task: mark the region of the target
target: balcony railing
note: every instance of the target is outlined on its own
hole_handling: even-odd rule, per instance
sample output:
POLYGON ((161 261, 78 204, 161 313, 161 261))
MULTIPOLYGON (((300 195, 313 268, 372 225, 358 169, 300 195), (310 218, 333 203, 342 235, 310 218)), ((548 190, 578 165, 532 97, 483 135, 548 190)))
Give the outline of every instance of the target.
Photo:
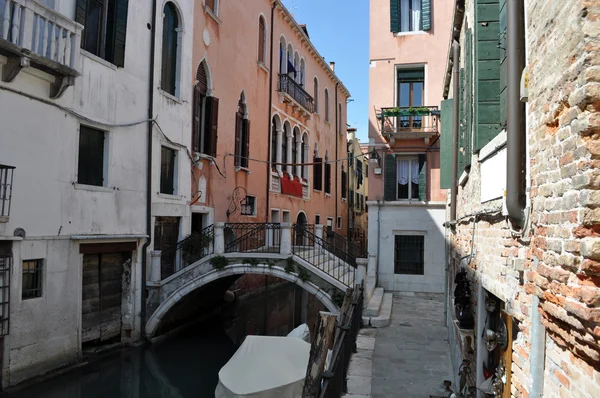
POLYGON ((432 136, 438 133, 439 110, 437 106, 422 106, 418 107, 393 107, 381 108, 378 113, 377 117, 380 129, 383 135, 392 136, 395 138, 416 138, 432 136))
POLYGON ((31 64, 54 75, 77 76, 78 60, 80 49, 81 33, 83 29, 82 25, 32 0, 5 0, 0 7, 0 51, 9 57, 8 69, 3 72, 2 80, 9 82, 13 80, 21 69, 31 64))
POLYGON ((13 178, 13 174, 15 167, 0 164, 0 221, 7 221, 10 213, 11 198, 12 194, 13 178))
POLYGON ((308 112, 313 114, 314 110, 314 101, 312 97, 303 89, 301 85, 294 81, 292 77, 286 74, 279 74, 279 91, 290 96, 294 101, 308 112))

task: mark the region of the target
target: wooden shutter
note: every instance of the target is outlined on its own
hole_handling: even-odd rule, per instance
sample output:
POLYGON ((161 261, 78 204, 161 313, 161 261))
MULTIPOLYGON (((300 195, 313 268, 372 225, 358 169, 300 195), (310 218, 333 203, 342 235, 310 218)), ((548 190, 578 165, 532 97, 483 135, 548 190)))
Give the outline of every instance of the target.
POLYGON ((322 158, 314 158, 313 173, 313 189, 318 190, 322 190, 322 178, 323 180, 322 171, 322 158))
POLYGON ((498 46, 499 28, 499 9, 498 0, 487 0, 484 4, 478 3, 475 8, 475 66, 475 129, 476 133, 474 150, 478 151, 495 137, 500 131, 500 53, 498 46))
POLYGON ((423 31, 427 31, 431 29, 431 0, 421 0, 421 11, 422 25, 422 29, 423 31))
POLYGON ((240 158, 242 155, 241 146, 242 132, 241 134, 242 122, 242 115, 237 111, 235 122, 235 142, 234 140, 235 145, 234 154, 235 154, 234 161, 235 166, 239 167, 241 163, 240 158))
POLYGON ((324 188, 326 193, 331 193, 331 164, 327 162, 325 164, 325 188, 324 188))
POLYGON ((259 34, 258 41, 259 39, 258 48, 258 61, 262 63, 266 62, 265 61, 265 24, 263 17, 259 18, 259 34))
POLYGON ((204 135, 205 143, 204 147, 205 153, 216 158, 217 151, 218 129, 218 115, 219 99, 215 97, 206 97, 205 120, 205 133, 204 135))
POLYGON ((248 157, 249 159, 250 133, 250 121, 247 119, 243 119, 242 124, 242 156, 241 163, 242 167, 249 167, 249 162, 248 157))
POLYGON ((500 123, 502 127, 506 127, 507 117, 506 108, 507 110, 507 53, 506 49, 507 21, 507 11, 506 0, 500 0, 499 5, 499 59, 500 65, 499 88, 500 95, 499 99, 500 103, 500 123))
POLYGON ((441 146, 440 155, 440 188, 445 189, 451 188, 452 182, 452 145, 453 147, 452 135, 453 99, 448 99, 441 102, 441 139, 440 148, 441 146))
POLYGON ((395 33, 400 31, 399 8, 399 0, 390 0, 390 28, 391 32, 395 33))
POLYGON ((202 99, 199 88, 195 84, 193 95, 193 109, 192 132, 192 147, 194 152, 200 152, 200 133, 201 113, 202 99))
POLYGON ((347 196, 347 172, 343 171, 342 172, 342 177, 341 186, 342 194, 342 198, 346 198, 347 196))
POLYGON ((419 157, 419 200, 423 201, 427 201, 427 164, 426 160, 427 158, 427 154, 420 154, 419 157))
POLYGON ((389 201, 393 201, 397 200, 396 194, 397 190, 397 172, 396 159, 395 155, 391 154, 385 154, 385 164, 384 187, 384 200, 389 201))
POLYGON ((458 149, 458 164, 457 174, 459 177, 464 169, 464 140, 466 124, 465 117, 465 89, 464 68, 461 68, 459 72, 460 89, 459 90, 459 120, 458 149))
POLYGON ((114 49, 113 62, 117 67, 124 67, 126 39, 127 28, 128 10, 128 0, 116 0, 115 13, 114 40, 113 49, 114 49))
POLYGON ((464 145, 465 149, 465 159, 464 157, 465 166, 469 167, 471 164, 473 126, 472 121, 473 115, 472 111, 473 103, 473 71, 472 48, 472 33, 471 29, 468 29, 466 35, 466 50, 465 62, 466 66, 465 73, 465 104, 466 108, 465 112, 466 118, 466 133, 464 145))

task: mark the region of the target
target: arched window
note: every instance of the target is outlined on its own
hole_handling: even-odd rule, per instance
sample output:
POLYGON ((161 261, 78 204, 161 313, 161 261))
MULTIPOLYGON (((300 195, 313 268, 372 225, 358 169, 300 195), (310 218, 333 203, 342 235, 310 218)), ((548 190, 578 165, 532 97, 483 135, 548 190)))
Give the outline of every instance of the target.
POLYGON ((282 36, 280 39, 280 50, 279 73, 281 74, 285 74, 287 69, 287 49, 285 40, 282 36))
POLYGON ((294 80, 298 83, 299 83, 300 77, 300 61, 298 52, 295 52, 294 57, 293 63, 294 69, 294 80))
POLYGON ((306 68, 305 64, 305 60, 302 58, 300 62, 300 71, 298 84, 299 83, 303 88, 305 84, 305 75, 306 71, 305 68, 306 68))
POLYGON ((293 60, 293 50, 292 46, 288 42, 287 53, 287 58, 286 73, 290 76, 295 76, 295 72, 293 60))
POLYGON ((236 113, 235 138, 235 154, 234 163, 236 167, 248 168, 249 162, 248 163, 249 149, 250 123, 248 119, 248 115, 245 94, 243 91, 238 102, 238 108, 236 113))
POLYGON ((306 165, 308 158, 309 145, 308 140, 308 136, 306 132, 305 132, 302 137, 301 161, 302 165, 301 174, 302 179, 308 179, 308 165, 306 165))
POLYGON ((278 151, 277 144, 277 123, 275 118, 274 117, 272 121, 271 138, 271 157, 272 169, 274 169, 277 162, 277 149, 278 151))
POLYGON ((206 61, 202 61, 198 67, 196 75, 196 84, 194 85, 193 108, 193 121, 192 146, 194 151, 216 157, 217 147, 218 104, 218 98, 209 95, 210 80, 206 61))
POLYGON ((162 52, 162 65, 161 88, 166 92, 175 96, 179 95, 179 90, 178 86, 179 80, 179 57, 180 51, 179 46, 180 40, 179 36, 181 32, 178 12, 175 6, 171 1, 165 4, 163 12, 163 29, 162 52))
POLYGON ((324 97, 325 116, 325 119, 328 123, 329 121, 329 93, 327 88, 325 88, 324 97))
POLYGON ((338 105, 338 133, 341 134, 343 133, 344 129, 342 123, 343 120, 342 115, 342 106, 340 102, 338 105))
POLYGON ((284 171, 286 171, 290 168, 291 168, 288 164, 287 166, 288 160, 288 137, 291 137, 291 128, 288 121, 284 125, 284 129, 283 136, 281 142, 281 155, 282 153, 281 160, 282 158, 281 163, 282 161, 284 167, 282 167, 284 171))
POLYGON ((292 154, 292 173, 296 175, 296 171, 298 160, 298 156, 299 154, 297 152, 298 144, 300 140, 300 133, 297 126, 293 130, 292 142, 292 146, 291 150, 292 154))
POLYGON ((258 45, 258 62, 264 64, 266 63, 266 42, 267 36, 266 23, 264 17, 261 15, 259 18, 259 22, 258 45))
POLYGON ((314 98, 314 110, 318 115, 319 109, 319 89, 318 80, 316 76, 314 79, 314 94, 313 92, 314 98))

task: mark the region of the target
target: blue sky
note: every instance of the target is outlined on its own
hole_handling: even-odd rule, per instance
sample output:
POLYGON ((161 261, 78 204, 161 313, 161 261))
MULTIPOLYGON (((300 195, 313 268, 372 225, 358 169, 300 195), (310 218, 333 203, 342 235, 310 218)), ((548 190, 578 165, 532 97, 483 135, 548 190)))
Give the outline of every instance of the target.
POLYGON ((327 62, 336 61, 336 74, 350 91, 353 101, 348 104, 348 123, 358 129, 358 135, 363 143, 368 142, 368 84, 369 62, 369 1, 365 0, 352 1, 344 0, 282 0, 299 24, 306 24, 312 42, 327 62))

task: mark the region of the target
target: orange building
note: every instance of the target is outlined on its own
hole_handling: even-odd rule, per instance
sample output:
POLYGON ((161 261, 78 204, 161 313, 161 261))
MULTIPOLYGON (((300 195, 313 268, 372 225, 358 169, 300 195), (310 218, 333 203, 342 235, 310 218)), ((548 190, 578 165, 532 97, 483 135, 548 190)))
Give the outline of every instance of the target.
POLYGON ((194 80, 192 157, 195 161, 192 167, 192 232, 215 222, 292 222, 330 225, 341 235, 347 230, 347 202, 342 187, 347 175, 343 161, 346 157, 346 104, 350 94, 335 74, 334 64, 328 64, 311 43, 306 26, 298 24, 280 1, 259 0, 228 2, 205 0, 203 5, 195 8, 193 63, 195 74, 194 80))

